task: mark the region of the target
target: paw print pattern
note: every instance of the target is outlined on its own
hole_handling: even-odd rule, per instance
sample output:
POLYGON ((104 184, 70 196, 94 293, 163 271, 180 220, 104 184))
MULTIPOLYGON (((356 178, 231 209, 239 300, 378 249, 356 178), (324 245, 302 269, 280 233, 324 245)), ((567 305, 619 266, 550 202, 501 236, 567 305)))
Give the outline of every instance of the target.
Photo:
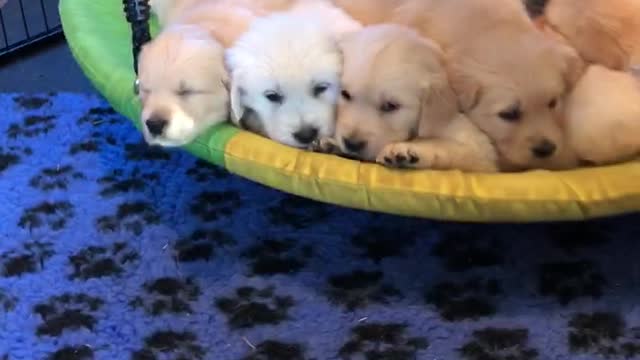
POLYGON ((494 238, 477 235, 477 232, 467 231, 453 232, 445 233, 444 237, 439 243, 435 245, 432 251, 433 255, 441 258, 448 270, 456 272, 464 271, 480 267, 488 267, 503 264, 504 260, 503 256, 504 250, 501 242, 494 238))
POLYGON ((352 329, 349 341, 344 344, 339 351, 339 358, 346 360, 364 359, 371 360, 411 360, 418 359, 418 352, 425 349, 429 346, 428 340, 423 337, 408 337, 406 333, 407 331, 407 326, 403 324, 393 323, 371 323, 359 325, 352 329))
POLYGON ((91 347, 87 345, 80 345, 78 346, 66 346, 50 354, 47 358, 47 360, 94 360, 94 353, 91 347))
POLYGON ((47 260, 54 255, 53 244, 44 242, 29 242, 24 244, 21 249, 16 249, 8 251, 0 255, 0 265, 1 275, 4 277, 9 277, 20 276, 29 273, 35 273, 43 269, 47 260))
POLYGON ((21 157, 18 152, 10 149, 6 150, 0 147, 0 175, 6 170, 16 165, 21 162, 21 157))
POLYGON ((539 276, 538 287, 539 293, 544 296, 554 296, 560 304, 567 305, 574 300, 583 297, 589 296, 596 299, 601 297, 607 282, 602 274, 598 269, 597 265, 590 261, 583 260, 583 261, 552 263, 546 263, 541 265, 539 276))
POLYGON ((234 209, 238 208, 242 205, 239 194, 234 191, 214 191, 210 192, 206 191, 199 194, 194 200, 191 206, 191 213, 197 216, 202 220, 206 222, 215 221, 222 217, 228 216, 232 214, 234 209))
POLYGON ((188 237, 180 240, 175 243, 174 248, 176 259, 181 262, 209 261, 215 254, 215 249, 222 247, 236 244, 235 240, 229 233, 216 229, 200 229, 195 231, 188 237))
POLYGON ((125 144, 125 155, 127 160, 134 161, 138 161, 145 160, 152 161, 169 160, 171 159, 171 155, 168 151, 163 148, 159 147, 155 147, 149 146, 145 141, 141 141, 137 143, 131 143, 125 144))
POLYGON ((69 277, 71 279, 76 279, 85 280, 93 278, 97 278, 121 275, 125 270, 125 266, 130 266, 139 260, 139 254, 123 242, 119 242, 107 247, 90 246, 69 257, 69 261, 72 266, 73 270, 69 277))
POLYGON ((21 137, 32 138, 45 134, 54 129, 56 120, 55 116, 47 115, 48 116, 38 115, 27 115, 23 120, 22 124, 17 124, 15 123, 10 125, 6 132, 8 137, 14 139, 21 137))
POLYGON ((295 229, 303 229, 326 221, 330 214, 329 207, 325 204, 289 194, 286 194, 276 205, 267 208, 266 212, 268 221, 275 226, 289 226, 295 229))
POLYGON ((103 216, 97 219, 96 222, 98 229, 103 232, 114 231, 121 229, 131 232, 136 235, 140 235, 143 231, 145 225, 150 225, 159 223, 160 217, 152 207, 150 203, 143 201, 136 201, 134 202, 126 202, 119 205, 116 214, 109 216, 103 216))
POLYGON ((90 125, 93 127, 100 126, 104 124, 109 124, 113 125, 119 123, 119 118, 116 112, 110 107, 95 107, 88 110, 88 112, 77 120, 77 125, 90 125))
POLYGON ((529 333, 527 329, 484 328, 473 332, 473 339, 461 347, 459 351, 463 358, 469 360, 512 360, 516 359, 521 360, 529 360, 538 359, 539 354, 536 349, 529 347, 528 340, 529 333))
POLYGON ((63 165, 54 167, 41 169, 41 171, 30 180, 29 185, 32 187, 45 191, 49 191, 57 189, 66 190, 71 180, 85 179, 85 176, 81 172, 75 171, 71 165, 63 165))
POLYGON ((458 321, 468 319, 474 319, 495 314, 496 310, 493 299, 500 293, 500 285, 495 279, 485 280, 475 278, 462 283, 443 282, 436 285, 428 291, 425 296, 426 302, 435 306, 442 317, 449 321, 458 321))
POLYGON ((383 283, 383 273, 378 271, 372 272, 357 270, 350 273, 335 275, 329 278, 329 284, 328 297, 333 302, 345 306, 348 310, 352 311, 358 308, 362 308, 372 303, 388 304, 391 298, 397 298, 402 296, 399 290, 389 284, 383 283))
POLYGON ((549 225, 548 229, 549 237, 556 246, 568 253, 573 253, 577 250, 584 248, 595 247, 605 244, 610 240, 607 235, 609 228, 604 223, 594 222, 585 222, 578 225, 574 223, 560 223, 549 225))
POLYGON ((208 183, 214 180, 224 179, 229 177, 230 173, 225 169, 202 160, 198 159, 192 167, 187 170, 187 175, 191 177, 195 181, 199 183, 208 183))
POLYGON ((310 246, 296 247, 297 242, 289 239, 284 240, 266 239, 247 249, 242 255, 249 259, 252 275, 259 275, 291 274, 299 272, 306 264, 313 252, 310 246))
POLYGON ((51 101, 49 98, 35 95, 18 95, 13 98, 15 104, 25 110, 37 110, 51 103, 51 101))
POLYGON ((51 297, 47 302, 39 304, 34 307, 34 312, 40 315, 43 321, 37 328, 36 333, 39 336, 47 335, 50 336, 58 336, 67 331, 72 331, 84 328, 92 331, 97 322, 96 313, 103 305, 103 300, 80 293, 76 294, 66 293, 62 295, 51 297))
POLYGON ((75 215, 74 205, 67 201, 56 201, 52 202, 44 201, 33 207, 25 209, 17 224, 22 228, 31 230, 45 226, 49 227, 52 230, 60 230, 64 228, 69 220, 75 215))
POLYGON ((607 358, 616 357, 622 357, 628 359, 635 358, 640 355, 640 327, 628 328, 626 323, 622 317, 617 313, 605 312, 597 312, 593 313, 580 313, 573 316, 568 325, 569 329, 568 339, 570 350, 574 353, 579 353, 597 355, 607 358))
POLYGON ((241 287, 235 290, 234 297, 221 297, 216 299, 215 303, 217 308, 223 312, 227 317, 229 326, 233 328, 250 328, 261 325, 276 325, 288 319, 288 310, 295 305, 294 299, 290 296, 285 296, 277 295, 273 287, 258 289, 251 287, 241 287))
POLYGON ((112 197, 121 194, 136 192, 142 192, 148 185, 151 182, 157 181, 159 178, 158 174, 154 173, 140 173, 139 169, 135 169, 131 175, 125 176, 123 170, 119 169, 113 172, 113 174, 100 178, 98 181, 103 187, 99 194, 103 197, 112 197))
POLYGON ((184 280, 168 277, 164 277, 144 284, 145 296, 138 296, 131 301, 130 305, 135 308, 142 308, 149 314, 156 316, 168 313, 172 313, 176 314, 183 313, 192 313, 191 302, 197 301, 201 293, 200 288, 191 277, 184 280))
POLYGON ((285 343, 273 340, 266 340, 256 346, 252 353, 242 358, 242 360, 305 360, 304 352, 304 348, 302 345, 295 343, 285 343))
POLYGON ((8 312, 13 310, 18 301, 19 300, 15 297, 6 292, 1 289, 0 290, 0 310, 3 310, 4 312, 8 312))
POLYGON ((204 359, 206 355, 206 351, 198 342, 197 336, 193 333, 188 331, 179 332, 168 330, 158 331, 149 336, 145 340, 145 347, 133 353, 130 360, 197 360, 204 359))
POLYGON ((385 258, 399 256, 403 255, 407 248, 415 244, 416 238, 416 233, 412 230, 371 226, 356 234, 352 237, 351 242, 354 246, 362 251, 362 256, 370 259, 379 264, 385 258))

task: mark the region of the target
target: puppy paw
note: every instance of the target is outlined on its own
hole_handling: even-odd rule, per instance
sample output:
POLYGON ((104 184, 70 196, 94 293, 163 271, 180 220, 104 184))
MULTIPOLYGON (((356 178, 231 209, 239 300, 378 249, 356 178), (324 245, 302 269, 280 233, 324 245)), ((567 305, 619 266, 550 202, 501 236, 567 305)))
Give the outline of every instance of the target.
POLYGON ((402 143, 392 144, 386 146, 377 157, 376 162, 389 167, 404 168, 408 168, 415 167, 420 161, 419 155, 412 149, 410 145, 402 143))
POLYGON ((339 148, 334 139, 330 138, 320 138, 311 143, 309 147, 309 151, 329 154, 339 154, 340 152, 339 148))

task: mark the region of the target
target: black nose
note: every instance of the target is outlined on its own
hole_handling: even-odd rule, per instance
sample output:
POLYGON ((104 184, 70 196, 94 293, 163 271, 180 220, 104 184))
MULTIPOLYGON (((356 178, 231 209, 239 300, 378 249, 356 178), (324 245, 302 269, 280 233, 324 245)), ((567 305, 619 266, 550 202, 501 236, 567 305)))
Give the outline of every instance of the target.
POLYGON ((318 129, 314 127, 302 127, 301 129, 294 133, 293 132, 293 137, 299 142, 303 144, 309 144, 318 138, 318 129))
POLYGON ((548 140, 543 140, 532 148, 531 150, 534 156, 541 159, 547 158, 554 154, 557 148, 557 146, 552 142, 548 140))
POLYGON ((154 136, 158 136, 162 134, 168 123, 168 121, 162 118, 154 117, 153 117, 145 121, 145 123, 147 128, 150 134, 154 136))
POLYGON ((366 141, 360 141, 356 139, 352 138, 343 138, 343 142, 345 147, 347 151, 354 153, 358 153, 362 151, 366 146, 366 141))

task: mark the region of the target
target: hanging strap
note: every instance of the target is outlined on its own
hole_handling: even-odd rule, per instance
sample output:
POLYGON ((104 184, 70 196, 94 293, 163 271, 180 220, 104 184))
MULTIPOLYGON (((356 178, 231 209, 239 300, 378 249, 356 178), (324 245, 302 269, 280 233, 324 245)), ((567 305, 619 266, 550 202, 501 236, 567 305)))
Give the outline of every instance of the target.
POLYGON ((147 42, 151 40, 149 27, 150 9, 149 0, 123 0, 124 10, 126 18, 131 25, 132 39, 133 65, 136 76, 138 72, 138 57, 141 47, 147 42))

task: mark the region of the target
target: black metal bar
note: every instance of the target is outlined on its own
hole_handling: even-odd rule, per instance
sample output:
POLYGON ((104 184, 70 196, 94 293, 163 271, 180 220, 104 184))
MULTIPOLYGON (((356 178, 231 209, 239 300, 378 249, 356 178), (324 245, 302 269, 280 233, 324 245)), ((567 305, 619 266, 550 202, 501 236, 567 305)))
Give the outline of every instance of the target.
POLYGON ((23 0, 19 0, 20 9, 23 23, 25 31, 27 38, 31 37, 30 36, 28 27, 23 5, 23 0))
POLYGON ((150 17, 150 9, 149 0, 123 0, 124 11, 127 21, 131 24, 132 38, 132 50, 134 71, 137 75, 138 69, 138 56, 142 46, 143 45, 150 40, 150 33, 148 21, 150 17))
POLYGON ((45 9, 44 0, 40 0, 41 9, 44 21, 45 27, 46 30, 50 30, 48 22, 47 14, 45 9))
POLYGON ((62 29, 61 24, 52 28, 48 31, 45 31, 20 41, 12 44, 9 46, 0 49, 0 60, 2 57, 21 49, 32 45, 49 38, 57 35, 61 33, 62 29))
POLYGON ((1 8, 0 10, 0 25, 2 29, 5 45, 5 47, 9 48, 8 38, 5 26, 3 14, 1 8))

